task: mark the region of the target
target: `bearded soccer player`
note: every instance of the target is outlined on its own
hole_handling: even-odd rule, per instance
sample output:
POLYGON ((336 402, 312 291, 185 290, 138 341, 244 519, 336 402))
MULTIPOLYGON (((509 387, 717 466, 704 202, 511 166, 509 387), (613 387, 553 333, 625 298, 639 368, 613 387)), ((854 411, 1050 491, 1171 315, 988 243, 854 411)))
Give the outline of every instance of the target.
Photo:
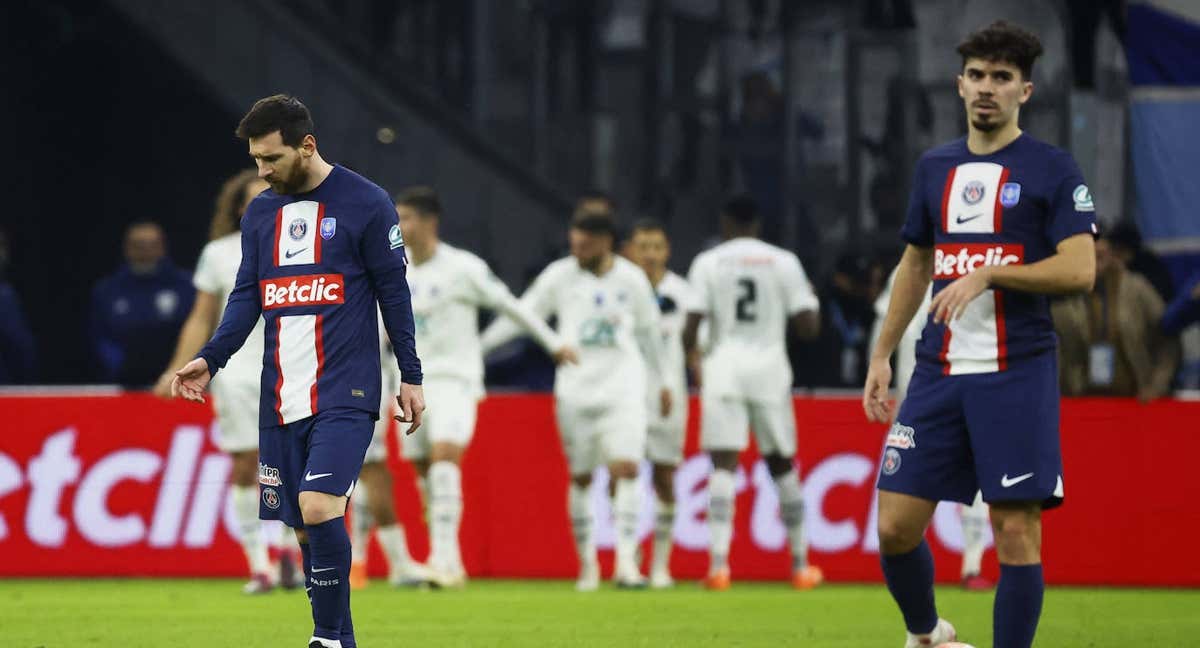
POLYGON ((177 372, 171 392, 200 403, 211 378, 244 343, 261 314, 265 324, 260 410, 260 518, 281 520, 294 529, 301 545, 314 623, 309 648, 342 648, 356 645, 350 611, 350 541, 342 520, 378 416, 381 376, 377 304, 403 377, 398 401, 410 433, 420 426, 424 404, 421 368, 416 352, 402 235, 389 197, 381 188, 342 166, 328 164, 319 153, 309 110, 295 97, 275 95, 257 101, 237 128, 269 189, 251 201, 242 222, 242 261, 219 328, 197 357, 177 372))
POLYGON ((989 504, 1001 575, 995 595, 993 633, 995 648, 1030 647, 1041 612, 1044 586, 1040 555, 1042 511, 1062 504, 1064 489, 1058 432, 1059 408, 1055 339, 1046 296, 1090 290, 1094 280, 1094 207, 1087 187, 1071 155, 1022 133, 1018 125, 1019 110, 1032 96, 1031 70, 1042 49, 1035 35, 1000 21, 971 35, 958 48, 963 67, 957 81, 967 117, 968 135, 928 151, 916 165, 913 190, 902 236, 908 244, 897 271, 891 301, 870 365, 862 403, 869 420, 890 421, 888 359, 933 281, 933 295, 908 393, 888 434, 879 480, 879 533, 882 570, 907 626, 906 647, 935 645, 956 639, 956 629, 938 616, 934 601, 932 556, 923 536, 939 499, 969 504, 979 489, 989 504))

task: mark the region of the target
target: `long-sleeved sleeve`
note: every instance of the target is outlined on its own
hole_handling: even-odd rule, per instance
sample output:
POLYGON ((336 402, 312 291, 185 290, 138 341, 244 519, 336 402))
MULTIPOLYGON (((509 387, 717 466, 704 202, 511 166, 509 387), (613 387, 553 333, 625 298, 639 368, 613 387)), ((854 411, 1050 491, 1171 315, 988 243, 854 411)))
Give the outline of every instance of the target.
MULTIPOLYGON (((554 265, 541 273, 520 299, 520 307, 549 329, 544 320, 549 317, 555 307, 552 302, 554 265)), ((504 317, 496 320, 485 330, 481 337, 482 352, 485 356, 496 349, 519 336, 526 330, 533 331, 532 329, 524 328, 513 317, 504 317)))
POLYGON ((512 320, 519 328, 530 334, 545 351, 552 354, 563 344, 555 332, 549 327, 544 318, 535 313, 528 305, 516 299, 502 282, 484 266, 469 275, 481 306, 492 309, 512 320))
POLYGON ((262 312, 258 281, 258 251, 257 238, 254 232, 243 230, 241 241, 242 256, 233 288, 229 295, 222 319, 211 339, 196 356, 206 360, 211 375, 215 375, 217 371, 225 366, 231 356, 244 344, 246 339, 255 326, 262 312))
POLYGON ((410 289, 407 282, 407 265, 402 236, 395 210, 385 195, 376 204, 362 236, 361 252, 365 267, 378 302, 381 317, 404 383, 412 385, 421 385, 423 381, 421 363, 416 351, 414 318, 412 310, 410 289))
POLYGON ((665 365, 660 323, 660 311, 652 288, 647 280, 642 280, 636 288, 637 294, 633 301, 634 327, 634 335, 647 366, 649 379, 652 385, 659 387, 665 385, 665 365))

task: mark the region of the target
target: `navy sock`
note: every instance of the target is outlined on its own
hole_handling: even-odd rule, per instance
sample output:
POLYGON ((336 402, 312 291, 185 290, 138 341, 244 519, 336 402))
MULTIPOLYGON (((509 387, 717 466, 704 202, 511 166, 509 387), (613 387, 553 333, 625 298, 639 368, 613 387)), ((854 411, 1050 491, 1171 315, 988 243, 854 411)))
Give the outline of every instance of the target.
POLYGON ((356 648, 357 644, 354 635, 354 631, 348 597, 347 599, 341 630, 341 636, 340 640, 343 648, 356 648))
POLYGON ((930 632, 937 626, 938 616, 935 605, 933 587, 934 577, 934 568, 932 555, 927 543, 923 539, 921 544, 908 553, 895 555, 881 555, 881 566, 890 592, 900 608, 908 631, 914 634, 925 634, 930 632))
POLYGON ((312 606, 312 585, 310 581, 311 557, 310 545, 306 542, 304 543, 299 543, 301 554, 302 564, 302 568, 304 575, 304 585, 307 597, 310 603, 310 610, 312 606))
POLYGON ((315 623, 314 636, 324 639, 340 640, 342 624, 349 606, 349 574, 351 562, 351 548, 343 517, 338 517, 319 524, 306 526, 311 554, 310 579, 313 612, 315 623))
POLYGON ((1014 566, 1001 564, 999 580, 995 596, 993 615, 993 648, 1028 648, 1032 645, 1042 608, 1044 588, 1042 564, 1014 566))

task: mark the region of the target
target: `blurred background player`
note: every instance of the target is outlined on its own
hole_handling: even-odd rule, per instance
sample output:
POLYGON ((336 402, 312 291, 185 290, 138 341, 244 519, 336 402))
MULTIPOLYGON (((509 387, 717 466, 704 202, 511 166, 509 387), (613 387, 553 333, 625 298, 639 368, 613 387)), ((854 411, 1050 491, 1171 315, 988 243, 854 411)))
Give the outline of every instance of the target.
POLYGON ((260 399, 260 518, 279 519, 295 530, 303 555, 314 625, 308 648, 350 648, 356 645, 350 602, 351 545, 343 517, 369 445, 381 396, 377 312, 381 312, 404 379, 397 398, 410 431, 419 428, 424 408, 420 362, 415 351, 403 240, 391 200, 381 188, 342 166, 328 164, 317 151, 313 120, 307 108, 295 97, 276 95, 258 100, 238 125, 237 136, 248 141, 249 151, 270 188, 250 203, 243 218, 242 259, 220 326, 196 357, 176 373, 171 392, 201 403, 210 379, 244 343, 262 314, 266 335, 260 399))
MULTIPOLYGON (((648 413, 645 409, 647 384, 659 386, 659 413, 666 417, 672 408, 671 392, 663 386, 664 367, 659 314, 653 290, 641 269, 613 252, 616 224, 612 213, 604 209, 582 209, 575 212, 569 232, 571 256, 551 263, 535 280, 520 301, 540 317, 557 316, 557 330, 566 345, 578 351, 579 363, 559 365, 555 381, 555 413, 572 477, 568 490, 569 512, 581 569, 576 589, 587 592, 598 588, 600 576, 592 530, 593 516, 589 494, 594 469, 605 464, 614 483, 612 506, 616 530, 616 565, 613 579, 619 587, 645 587, 646 581, 636 561, 637 525, 642 496, 637 481, 639 464, 645 453, 648 413)), ((491 325, 482 338, 485 353, 517 335, 516 324, 503 319, 491 325)))
POLYGON ((127 386, 142 388, 153 384, 170 357, 181 327, 193 303, 194 289, 188 273, 168 259, 165 234, 160 224, 147 220, 138 220, 126 228, 123 245, 124 263, 117 272, 98 281, 92 293, 92 337, 104 380, 127 386))
MULTIPOLYGON (((963 588, 970 591, 987 591, 993 588, 993 583, 981 575, 983 555, 986 549, 985 531, 989 521, 988 506, 982 499, 982 493, 978 491, 972 504, 958 504, 963 536, 963 549, 960 578, 963 588)), ((903 332, 895 352, 896 412, 903 402, 916 364, 916 347, 927 319, 932 291, 927 291, 916 315, 903 332)), ((877 316, 871 334, 868 349, 875 348, 890 300, 896 273, 894 269, 874 305, 877 316)))
POLYGON ((758 448, 775 483, 792 555, 793 587, 810 590, 824 580, 820 569, 808 564, 802 484, 795 464, 796 432, 791 396, 792 373, 785 344, 788 330, 803 339, 813 339, 819 334, 819 302, 797 256, 758 239, 759 215, 756 203, 749 197, 737 197, 724 204, 721 214, 722 243, 694 258, 687 280, 695 299, 691 302, 682 340, 689 356, 696 351, 699 327, 704 318, 710 318, 711 351, 704 357, 701 375, 701 446, 712 458, 713 470, 709 477, 710 571, 703 584, 709 589, 724 590, 730 586, 729 549, 733 532, 735 483, 738 455, 748 446, 748 428, 753 428, 758 448))
POLYGON ((664 416, 659 412, 660 391, 655 385, 648 385, 647 401, 650 423, 648 428, 646 458, 652 463, 652 482, 657 498, 652 559, 649 584, 654 588, 670 587, 673 583, 669 568, 675 510, 674 481, 675 470, 682 461, 688 408, 686 366, 682 337, 686 309, 690 299, 688 284, 682 277, 666 268, 671 251, 664 225, 655 219, 639 220, 633 225, 628 247, 631 259, 644 270, 654 290, 659 305, 664 364, 663 373, 666 388, 670 390, 672 406, 668 415, 664 416))
POLYGON ((903 239, 908 243, 897 270, 889 310, 873 353, 862 402, 869 421, 887 422, 892 418, 887 392, 892 373, 887 361, 934 280, 930 317, 917 349, 917 365, 905 400, 888 435, 878 483, 881 568, 907 628, 906 647, 933 645, 956 639, 955 627, 939 617, 934 600, 934 565, 924 534, 940 499, 970 504, 980 489, 989 505, 1000 570, 993 611, 993 645, 997 648, 1027 648, 1032 644, 1041 612, 1044 584, 1041 562, 1042 511, 1062 504, 1064 493, 1060 444, 1057 348, 1046 295, 1089 291, 1095 278, 1095 206, 1072 155, 1025 135, 1019 127, 1020 108, 1033 95, 1032 66, 1043 50, 1037 36, 1001 20, 969 35, 957 48, 962 65, 957 84, 968 126, 967 136, 929 150, 917 162, 903 239))
MULTIPOLYGON (((438 238, 443 206, 432 188, 417 186, 402 191, 396 198, 396 209, 409 257, 408 277, 412 298, 417 346, 423 356, 426 400, 430 410, 421 429, 402 438, 403 454, 413 465, 419 480, 419 492, 426 496, 431 547, 428 580, 441 587, 462 586, 466 579, 458 538, 463 506, 460 464, 474 431, 477 403, 484 396, 482 352, 478 329, 479 309, 497 310, 529 334, 559 363, 575 361, 575 355, 543 320, 515 298, 481 258, 446 243, 438 238)), ((380 425, 368 453, 364 471, 383 474, 368 485, 369 501, 374 502, 377 493, 390 489, 390 477, 386 471, 386 430, 380 425)), ((393 582, 416 579, 425 568, 403 555, 411 566, 401 579, 393 578, 393 582)), ((381 508, 372 504, 368 508, 378 517, 381 508)))
MULTIPOLYGON (((219 433, 216 445, 232 459, 230 494, 240 542, 246 555, 252 578, 242 590, 248 594, 270 592, 278 574, 270 568, 267 548, 259 519, 258 456, 259 388, 263 351, 263 322, 260 317, 245 345, 230 358, 225 368, 211 385, 219 433)), ((202 250, 193 279, 196 295, 191 310, 180 332, 173 356, 155 385, 154 392, 161 397, 170 397, 174 370, 192 359, 216 329, 234 285, 241 258, 241 219, 251 200, 268 188, 267 182, 259 178, 255 169, 247 169, 226 180, 218 195, 210 227, 209 242, 202 250)), ((298 582, 289 568, 285 569, 285 586, 295 586, 298 582)), ((268 528, 278 533, 278 523, 271 523, 268 528)), ((290 557, 283 562, 290 567, 290 557)))

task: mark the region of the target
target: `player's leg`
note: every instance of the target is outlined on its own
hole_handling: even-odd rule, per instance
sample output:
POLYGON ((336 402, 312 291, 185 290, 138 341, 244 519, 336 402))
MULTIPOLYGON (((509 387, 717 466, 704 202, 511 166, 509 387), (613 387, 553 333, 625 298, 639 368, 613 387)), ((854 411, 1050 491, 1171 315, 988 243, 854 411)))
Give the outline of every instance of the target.
POLYGON ((965 589, 973 591, 986 591, 993 589, 993 584, 981 575, 983 555, 986 547, 986 529, 989 524, 989 507, 982 499, 981 491, 971 505, 960 505, 960 517, 963 533, 964 545, 961 572, 961 579, 965 589))
POLYGON ((642 588, 647 585, 638 563, 638 523, 643 499, 638 477, 641 460, 646 454, 647 418, 639 400, 611 407, 604 411, 598 422, 602 457, 608 468, 612 490, 611 501, 615 532, 615 566, 613 578, 619 588, 642 588))
POLYGON ((472 388, 458 381, 430 381, 426 386, 427 403, 431 405, 432 414, 426 421, 430 443, 430 463, 428 471, 429 501, 429 522, 431 545, 430 565, 436 573, 439 585, 457 587, 465 584, 466 575, 459 544, 459 533, 463 510, 461 461, 473 434, 476 419, 477 401, 472 388))
POLYGON ((746 404, 740 399, 704 395, 702 399, 701 418, 701 446, 710 456, 712 468, 708 481, 709 506, 707 518, 710 536, 710 568, 705 584, 708 589, 723 590, 730 586, 729 553, 733 532, 736 472, 738 456, 748 443, 749 416, 746 404))
POLYGON ((247 560, 251 576, 243 591, 248 594, 269 592, 275 585, 265 540, 262 533, 263 526, 259 519, 258 448, 258 384, 242 385, 237 382, 227 383, 220 381, 212 387, 217 418, 217 446, 232 457, 230 493, 239 540, 247 560))
POLYGON ((1061 452, 1059 442, 1059 401, 1056 354, 1051 352, 1009 363, 1007 371, 971 376, 971 388, 966 394, 966 415, 983 499, 989 503, 1000 571, 994 606, 993 646, 1000 648, 1031 646, 1040 617, 1044 588, 1041 560, 1041 511, 1059 505, 1063 497, 1061 452))
POLYGON ((657 397, 648 401, 650 416, 653 421, 648 430, 646 455, 652 466, 652 482, 657 501, 653 540, 653 552, 650 573, 650 586, 657 588, 671 587, 674 583, 669 569, 675 517, 674 478, 677 466, 682 462, 688 403, 688 393, 682 390, 673 394, 673 407, 670 415, 664 419, 653 416, 657 402, 657 397))
POLYGON ((351 559, 351 546, 343 518, 349 496, 362 469, 362 461, 371 440, 373 423, 365 412, 341 408, 325 411, 304 421, 306 458, 303 480, 298 501, 310 552, 310 579, 315 625, 312 639, 329 646, 353 645, 353 635, 345 632, 344 622, 349 618, 350 602, 349 574, 351 559))
POLYGON ((907 631, 906 647, 933 645, 955 639, 953 628, 939 618, 934 597, 934 568, 933 557, 924 535, 938 502, 902 493, 880 490, 878 494, 878 532, 880 543, 881 565, 888 589, 901 611, 907 631))
POLYGON ((595 591, 599 585, 600 572, 593 533, 594 518, 590 496, 593 469, 598 465, 599 455, 594 419, 585 411, 556 399, 555 414, 571 478, 568 485, 568 512, 580 567, 576 588, 580 591, 595 591))
POLYGON ((357 485, 350 502, 351 512, 351 528, 352 562, 350 581, 352 589, 363 589, 369 584, 367 572, 367 561, 370 533, 377 522, 371 510, 375 503, 372 494, 372 485, 379 486, 378 472, 387 470, 384 466, 387 457, 386 436, 391 420, 385 407, 379 420, 375 422, 372 439, 367 451, 357 485))
POLYGON ((777 491, 780 508, 780 514, 786 530, 792 557, 792 585, 797 589, 806 590, 818 586, 823 580, 823 574, 819 568, 808 564, 807 538, 804 531, 804 507, 803 486, 794 460, 797 442, 794 410, 788 393, 782 399, 774 401, 752 401, 749 406, 751 427, 754 432, 759 448, 777 491))

